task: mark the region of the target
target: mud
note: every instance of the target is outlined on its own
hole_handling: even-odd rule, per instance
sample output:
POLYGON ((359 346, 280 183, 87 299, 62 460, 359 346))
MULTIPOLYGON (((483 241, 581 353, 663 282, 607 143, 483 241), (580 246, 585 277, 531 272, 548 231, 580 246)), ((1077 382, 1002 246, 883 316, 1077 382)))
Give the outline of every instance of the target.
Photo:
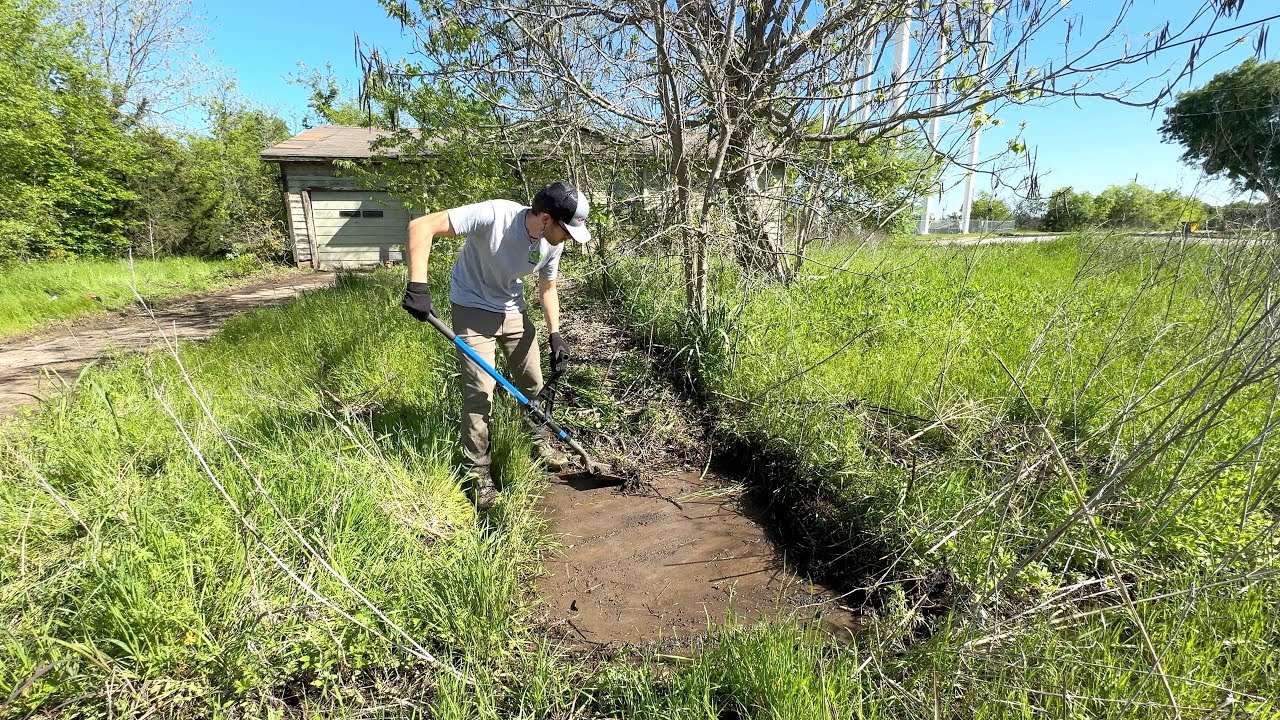
POLYGON ((709 628, 732 618, 744 624, 764 619, 817 621, 835 637, 847 637, 863 623, 861 614, 836 593, 801 577, 770 530, 763 508, 751 501, 741 476, 719 471, 721 452, 705 435, 705 424, 696 405, 655 368, 636 372, 653 361, 611 324, 607 308, 586 298, 584 291, 562 285, 565 333, 579 366, 593 382, 563 388, 557 417, 575 424, 576 433, 597 459, 611 464, 617 476, 606 479, 571 473, 552 478, 540 505, 559 546, 548 552, 537 586, 548 632, 576 649, 597 650, 632 644, 671 646, 696 645, 709 628))
POLYGON ((541 507, 561 545, 547 556, 546 573, 537 584, 546 606, 547 620, 571 645, 592 646, 678 641, 704 635, 710 626, 722 624, 731 614, 741 622, 772 619, 820 620, 831 633, 847 635, 859 626, 860 616, 828 590, 805 581, 787 569, 784 555, 745 503, 739 487, 720 475, 693 470, 645 477, 651 487, 646 494, 625 495, 616 484, 604 484, 585 474, 565 475, 551 481, 541 507))

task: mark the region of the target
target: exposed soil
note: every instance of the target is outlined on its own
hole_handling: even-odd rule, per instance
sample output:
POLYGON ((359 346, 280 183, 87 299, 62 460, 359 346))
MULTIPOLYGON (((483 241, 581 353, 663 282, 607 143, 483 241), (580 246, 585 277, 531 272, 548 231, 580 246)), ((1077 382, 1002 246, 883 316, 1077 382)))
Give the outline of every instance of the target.
POLYGON ((0 340, 0 418, 13 414, 20 406, 54 396, 89 363, 122 353, 149 349, 163 343, 156 321, 170 337, 192 340, 206 339, 230 317, 252 310, 279 304, 307 290, 332 286, 336 276, 331 274, 305 273, 286 275, 204 294, 167 299, 153 304, 155 320, 139 307, 77 319, 40 332, 0 340))
POLYGON ((624 495, 616 485, 602 485, 587 475, 565 475, 552 482, 544 500, 544 512, 562 545, 547 558, 547 573, 539 582, 539 590, 547 606, 549 623, 565 625, 560 634, 576 645, 638 644, 654 640, 675 641, 705 634, 710 624, 721 624, 731 612, 743 621, 784 617, 812 620, 820 615, 825 626, 836 633, 857 628, 859 617, 836 600, 833 593, 797 577, 786 566, 781 552, 742 502, 741 489, 717 474, 694 471, 645 476, 651 488, 645 495, 624 495))
POLYGON ((536 587, 545 604, 545 621, 552 634, 584 650, 659 642, 668 645, 694 641, 732 615, 744 623, 771 617, 818 621, 833 634, 846 636, 860 625, 861 617, 833 592, 797 576, 761 521, 763 516, 747 499, 742 481, 716 470, 696 410, 656 373, 635 370, 649 361, 608 322, 607 309, 564 287, 564 330, 579 366, 579 380, 562 389, 557 417, 577 427, 577 435, 601 461, 612 462, 620 477, 599 479, 582 473, 566 473, 551 481, 541 507, 560 544, 546 559, 546 572, 536 587), (589 394, 580 377, 594 378, 589 394))

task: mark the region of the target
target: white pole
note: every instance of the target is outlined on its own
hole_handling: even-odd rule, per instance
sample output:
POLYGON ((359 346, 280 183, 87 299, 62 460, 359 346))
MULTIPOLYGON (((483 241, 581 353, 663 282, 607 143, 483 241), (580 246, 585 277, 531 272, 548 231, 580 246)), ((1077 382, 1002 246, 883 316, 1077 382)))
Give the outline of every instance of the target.
POLYGON ((860 121, 865 124, 870 120, 871 102, 872 93, 874 86, 874 74, 876 33, 869 38, 862 59, 862 88, 858 100, 860 104, 860 121))
MULTIPOLYGON (((937 61, 938 67, 936 73, 933 100, 935 110, 944 103, 944 72, 947 49, 947 37, 940 28, 939 33, 937 61)), ((928 234, 930 230, 931 216, 934 206, 934 195, 931 191, 926 197, 924 212, 919 227, 919 234, 928 234)), ((939 140, 941 117, 936 115, 931 121, 929 133, 931 149, 936 148, 939 140)))
MULTIPOLYGON (((960 233, 969 233, 976 174, 976 169, 979 157, 979 144, 981 128, 975 126, 971 143, 968 174, 966 183, 960 233)), ((992 18, 980 14, 981 34, 983 41, 983 45, 979 52, 979 82, 984 81, 987 69, 988 49, 990 42, 992 18)))
POLYGON ((895 117, 901 114, 905 108, 907 99, 907 75, 910 59, 910 41, 911 21, 909 16, 901 22, 896 33, 897 37, 892 78, 892 95, 893 99, 892 110, 895 117))
MULTIPOLYGON (((963 205, 960 231, 963 235, 969 233, 976 177, 976 170, 970 169, 967 174, 963 205)), ((969 168, 975 168, 979 158, 979 145, 980 129, 974 128, 970 151, 969 168)))

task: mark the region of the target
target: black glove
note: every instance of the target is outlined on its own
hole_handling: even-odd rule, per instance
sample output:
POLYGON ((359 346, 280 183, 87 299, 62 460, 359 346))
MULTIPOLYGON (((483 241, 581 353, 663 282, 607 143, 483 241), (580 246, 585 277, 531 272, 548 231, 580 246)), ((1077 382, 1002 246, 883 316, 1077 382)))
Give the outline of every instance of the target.
POLYGON ((553 371, 557 370, 561 364, 569 360, 571 355, 568 345, 559 332, 554 332, 549 335, 550 357, 550 364, 553 371))
POLYGON ((431 297, 428 284, 423 282, 409 282, 402 300, 402 308, 419 321, 425 322, 429 315, 436 315, 436 310, 431 297))

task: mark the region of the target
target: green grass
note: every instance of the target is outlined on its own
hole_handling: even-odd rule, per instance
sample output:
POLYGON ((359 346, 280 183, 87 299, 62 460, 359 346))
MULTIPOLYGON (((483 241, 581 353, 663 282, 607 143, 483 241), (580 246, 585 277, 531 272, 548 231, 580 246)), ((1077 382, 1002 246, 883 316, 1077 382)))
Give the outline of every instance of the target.
MULTIPOLYGON (((853 498, 921 551, 914 559, 965 568, 971 582, 990 572, 993 527, 979 525, 961 532, 931 554, 922 551, 952 531, 939 526, 954 522, 961 510, 1008 489, 1008 462, 1033 457, 1040 425, 1057 437, 1087 494, 1093 465, 1122 460, 1157 426, 1161 409, 1201 382, 1199 356, 1221 351, 1247 321, 1242 306, 1224 305, 1212 293, 1220 262, 1209 248, 1195 248, 1173 263, 1139 247, 1107 247, 1068 240, 1034 245, 963 249, 892 247, 855 254, 846 272, 826 272, 819 266, 789 288, 742 286, 728 267, 719 279, 725 304, 712 312, 737 321, 707 333, 696 349, 701 382, 718 402, 723 432, 790 451, 803 474, 817 477, 836 494, 853 498), (912 458, 922 492, 903 497, 912 458), (933 467, 921 479, 917 468, 922 461, 933 467)), ((1159 510, 1142 500, 1177 480, 1153 467, 1116 502, 1139 507, 1118 511, 1120 523, 1151 510, 1150 520, 1182 523, 1138 548, 1146 525, 1117 540, 1176 564, 1188 560, 1215 560, 1271 523, 1267 486, 1232 530, 1214 534, 1211 527, 1233 519, 1225 511, 1245 490, 1250 472, 1231 470, 1219 476, 1220 504, 1202 490, 1187 508, 1164 497, 1159 510), (1176 519, 1159 514, 1177 508, 1176 519)), ((1266 423, 1276 385, 1257 381, 1227 396, 1221 415, 1192 443, 1176 443, 1170 451, 1195 451, 1187 463, 1198 470, 1228 459, 1266 423)), ((1036 482, 1024 482, 1007 498, 1014 526, 1050 527, 1078 505, 1058 464, 1046 462, 1036 482)), ((679 298, 651 267, 643 279, 629 286, 625 302, 638 329, 653 327, 672 346, 688 345, 679 298)), ((1243 369, 1238 358, 1227 360, 1195 399, 1208 401, 1243 369)), ((1194 406, 1174 415, 1172 426, 1190 420, 1194 406)), ((835 264, 844 258, 837 249, 817 260, 835 264)), ((995 548, 1016 556, 1018 541, 995 548)), ((1261 452, 1277 450, 1274 438, 1266 438, 1261 452)))
POLYGON ((397 308, 402 278, 344 278, 337 289, 233 320, 206 346, 183 345, 179 354, 192 386, 175 360, 163 354, 131 358, 113 370, 86 370, 73 393, 49 405, 35 418, 5 427, 0 465, 0 687, 7 693, 54 665, 18 695, 16 710, 59 707, 64 715, 129 713, 157 703, 169 713, 259 715, 288 702, 331 709, 414 692, 413 685, 442 677, 442 671, 404 650, 409 638, 463 674, 489 673, 522 629, 528 601, 522 584, 542 540, 539 517, 530 511, 533 472, 512 412, 504 410, 495 440, 499 477, 508 489, 488 528, 479 526, 452 470, 458 408, 451 346, 397 308))
POLYGON ((136 302, 132 286, 146 299, 155 299, 212 289, 241 282, 248 277, 270 271, 256 263, 242 260, 212 261, 181 257, 159 260, 136 260, 132 268, 125 260, 113 261, 37 262, 0 265, 0 337, 31 331, 54 322, 71 319, 96 312, 130 306, 136 302))
MULTIPOLYGON (((84 371, 74 391, 0 432, 0 716, 107 716, 540 718, 884 718, 1173 717, 1170 692, 1184 717, 1276 718, 1280 687, 1279 582, 1256 557, 1217 570, 1199 561, 1240 545, 1239 521, 1163 531, 1191 548, 1140 549, 1125 514, 1153 508, 1128 495, 1104 518, 1138 604, 1131 614, 1099 565, 1089 533, 1072 533, 1025 577, 951 613, 929 614, 898 578, 947 565, 976 588, 1044 531, 1074 503, 1060 475, 1009 486, 964 445, 983 439, 995 459, 1024 458, 1033 418, 1067 438, 1066 425, 1087 431, 1064 445, 1073 459, 1089 454, 1087 435, 1115 414, 1124 380, 1173 364, 1190 341, 1172 336, 1143 362, 1125 341, 1169 317, 1208 329, 1223 318, 1190 278, 1211 276, 1212 254, 1187 260, 1176 311, 1146 307, 1117 322, 1147 274, 1132 256, 1099 262, 1065 242, 977 252, 890 248, 855 259, 856 277, 814 268, 790 293, 755 287, 743 307, 719 306, 713 328, 690 345, 670 294, 670 274, 625 277, 625 310, 637 330, 655 320, 656 339, 699 360, 691 370, 719 407, 720 432, 792 459, 799 490, 845 501, 845 514, 809 522, 869 526, 901 555, 878 612, 852 644, 833 644, 813 629, 768 625, 714 627, 701 651, 675 654, 652 648, 589 659, 567 654, 537 630, 530 584, 548 540, 534 502, 542 484, 510 403, 499 404, 495 451, 505 500, 488 521, 479 524, 453 472, 458 408, 455 359, 444 341, 398 309, 402 272, 342 278, 336 287, 236 319, 204 345, 181 345, 178 361, 162 352, 84 371), (924 428, 908 419, 872 422, 870 403, 948 422, 920 436, 915 490, 903 498, 908 460, 894 447, 924 428), (956 529, 955 508, 987 497, 994 487, 1010 500, 1005 519, 981 517, 931 554, 923 551, 956 529), (771 385, 811 366, 869 327, 848 351, 774 391, 771 385), (1053 329, 1038 354, 1029 351, 1049 318, 1077 318, 1053 329), (1000 367, 993 350, 1025 385, 1026 405, 1000 367), (1082 369, 1108 351, 1116 356, 1094 375, 1082 369), (1073 581, 1081 584, 1067 600, 1051 594, 1073 581), (1158 679, 1142 631, 1160 656, 1158 679), (1195 560, 1177 566, 1160 555, 1195 560), (1098 408, 1081 414, 1081 397, 1098 408)), ((1215 489, 1191 499, 1187 522, 1241 507, 1215 489)), ((617 421, 598 377, 575 380, 604 421, 617 421)), ((1275 495, 1257 482, 1252 501, 1274 514, 1275 495)), ((728 268, 716 280, 725 298, 741 286, 728 268)), ((433 262, 433 283, 443 292, 449 258, 433 262)), ((1250 418, 1258 398, 1242 398, 1230 418, 1250 418)), ((1220 438, 1210 426, 1213 453, 1228 451, 1232 437, 1220 438)))
MULTIPOLYGON (((1276 417, 1275 335, 1247 330, 1271 290, 1272 250, 1200 247, 1170 255, 1162 245, 1074 237, 1045 244, 930 249, 909 243, 822 252, 790 288, 759 284, 725 264, 713 270, 714 300, 706 330, 687 322, 675 263, 634 258, 614 272, 615 295, 636 336, 655 338, 684 364, 715 411, 716 428, 733 453, 768 454, 781 472, 755 481, 794 544, 792 558, 848 588, 871 586, 902 617, 900 629, 927 628, 941 639, 913 662, 950 653, 971 673, 976 659, 955 649, 996 634, 1042 647, 1041 656, 1024 656, 1015 641, 983 642, 982 672, 998 673, 990 691, 979 681, 973 691, 1002 697, 1012 686, 1054 692, 1035 679, 1061 663, 1094 663, 1115 671, 1082 672, 1060 680, 1096 717, 1122 713, 1107 704, 1137 696, 1131 674, 1160 662, 1169 674, 1195 678, 1199 663, 1223 669, 1218 683, 1265 697, 1277 696, 1277 515, 1280 502, 1273 461, 1280 449, 1266 425, 1276 417), (957 625, 944 625, 911 608, 930 599, 913 594, 914 580, 942 568, 959 580, 957 625), (1140 627, 1115 584, 1118 572, 1139 604, 1140 627), (1092 494, 1092 520, 1068 522, 1092 494), (1065 588, 1101 590, 1085 602, 1065 588), (1083 613, 1082 621, 1056 624, 1046 619, 1083 613), (1223 656, 1218 646, 1255 649, 1223 656)), ((1170 681, 1176 699, 1194 707, 1215 693, 1189 682, 1170 681)), ((1152 712, 1172 711, 1163 682, 1141 685, 1152 712)), ((993 716, 1021 716, 1012 708, 991 707, 993 716)))

